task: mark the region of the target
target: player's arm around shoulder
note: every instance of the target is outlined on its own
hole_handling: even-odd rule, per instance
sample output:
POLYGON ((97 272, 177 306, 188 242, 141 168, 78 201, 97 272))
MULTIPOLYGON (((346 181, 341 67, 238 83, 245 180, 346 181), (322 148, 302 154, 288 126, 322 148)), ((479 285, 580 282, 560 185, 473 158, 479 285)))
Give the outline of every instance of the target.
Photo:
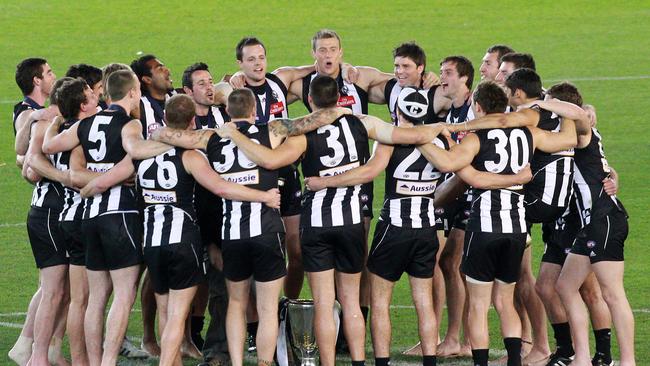
POLYGON ((393 74, 383 72, 373 67, 365 66, 357 66, 358 74, 358 80, 356 84, 363 89, 367 91, 369 102, 376 104, 386 104, 384 90, 388 81, 395 77, 393 74))
POLYGON ((316 70, 315 68, 315 64, 307 65, 295 67, 293 66, 288 66, 280 67, 271 73, 278 77, 289 91, 291 85, 295 82, 303 78, 316 70))
POLYGON ((478 138, 475 134, 471 133, 464 137, 461 143, 451 146, 449 150, 443 149, 433 143, 429 143, 418 146, 418 149, 427 160, 433 164, 436 168, 442 172, 452 172, 457 171, 471 164, 472 161, 480 149, 480 142, 478 138))
POLYGON ((560 125, 560 131, 558 132, 545 131, 536 127, 528 127, 532 135, 535 148, 548 153, 554 153, 574 148, 577 144, 576 126, 574 121, 566 118, 563 118, 560 125))
POLYGON ((120 184, 125 181, 131 179, 135 172, 135 168, 133 164, 132 157, 127 154, 121 161, 116 164, 108 171, 90 180, 80 191, 81 196, 85 198, 91 197, 95 195, 100 194, 113 187, 120 184))
POLYGON ((68 171, 61 171, 54 167, 52 163, 44 154, 42 150, 43 140, 46 129, 50 123, 44 120, 42 120, 32 124, 32 128, 30 144, 26 157, 26 165, 39 175, 59 182, 65 185, 69 185, 70 176, 68 171))
POLYGON ((124 125, 121 131, 122 140, 124 149, 133 159, 140 160, 150 158, 158 155, 170 149, 170 145, 154 140, 145 140, 142 135, 142 125, 140 121, 136 119, 134 119, 124 125))
POLYGON ((532 178, 532 172, 528 163, 525 167, 515 174, 499 174, 488 172, 478 171, 471 165, 464 167, 455 173, 465 182, 474 188, 483 189, 498 189, 521 185, 528 183, 532 178))
POLYGON ((48 154, 52 154, 64 151, 68 151, 80 144, 78 136, 78 128, 81 122, 77 122, 68 129, 58 134, 59 127, 64 123, 63 117, 58 116, 50 123, 45 132, 43 139, 42 152, 48 154))
POLYGON ((169 145, 181 147, 187 149, 206 149, 208 142, 215 131, 214 129, 191 130, 174 129, 169 127, 164 127, 154 130, 150 138, 152 140, 160 142, 169 145))

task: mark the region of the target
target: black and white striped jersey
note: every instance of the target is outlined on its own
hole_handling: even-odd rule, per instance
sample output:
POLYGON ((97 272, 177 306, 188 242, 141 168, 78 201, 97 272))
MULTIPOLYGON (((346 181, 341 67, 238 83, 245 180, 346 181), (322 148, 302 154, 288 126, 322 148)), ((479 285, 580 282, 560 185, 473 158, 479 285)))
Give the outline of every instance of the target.
MULTIPOLYGON (((426 228, 435 226, 435 218, 433 200, 437 184, 442 175, 419 151, 414 145, 396 145, 393 151, 386 170, 384 203, 380 215, 379 220, 385 221, 395 226, 410 228, 426 228)), ((449 149, 448 143, 444 140, 437 138, 432 143, 444 149, 449 149)))
POLYGON ((606 159, 602 144, 602 138, 596 128, 592 128, 592 136, 590 142, 585 148, 579 149, 575 149, 575 181, 574 181, 576 201, 581 221, 583 227, 589 224, 593 218, 598 218, 607 214, 613 209, 618 209, 623 210, 623 206, 615 196, 609 196, 604 190, 602 181, 610 175, 611 170, 606 159))
MULTIPOLYGON (((339 118, 332 123, 305 134, 307 142, 307 148, 302 163, 303 175, 307 177, 312 176, 332 176, 340 174, 364 164, 368 159, 368 138, 367 131, 361 121, 353 115, 348 115, 339 118)), ((360 185, 350 187, 328 188, 316 192, 306 191, 303 196, 301 219, 301 227, 329 227, 356 224, 361 222, 360 185)))
MULTIPOLYGON (((45 208, 50 209, 58 214, 63 209, 63 186, 58 182, 50 180, 46 178, 43 178, 36 183, 32 193, 31 206, 34 207, 45 208)), ((52 155, 47 155, 54 166, 55 163, 52 155)))
MULTIPOLYGON (((252 162, 231 140, 220 138, 217 134, 213 134, 208 141, 207 148, 208 158, 214 169, 224 179, 230 182, 241 184, 251 188, 266 191, 272 188, 277 188, 278 182, 278 172, 265 169, 252 162)), ((284 227, 281 219, 279 210, 271 208, 260 202, 246 202, 223 199, 223 213, 222 240, 235 240, 244 239, 275 232, 284 232, 284 227)), ((245 122, 236 122, 239 131, 255 142, 271 148, 268 128, 268 124, 251 124, 245 122)))
MULTIPOLYGON (((86 166, 89 170, 103 173, 109 170, 126 156, 122 143, 121 132, 122 128, 133 119, 120 106, 113 104, 106 109, 92 116, 80 121, 77 132, 86 160, 86 166)), ((89 219, 103 214, 114 213, 138 212, 135 191, 133 187, 122 185, 116 185, 103 193, 96 195, 85 200, 83 219, 89 219)))
MULTIPOLYGON (((59 221, 74 221, 82 219, 83 209, 82 204, 83 200, 77 190, 63 185, 63 205, 62 210, 59 216, 59 221)), ((65 171, 70 170, 70 161, 71 151, 66 151, 55 154, 55 166, 58 170, 65 171)), ((79 121, 75 119, 71 119, 64 122, 60 127, 58 132, 60 133, 68 129, 73 125, 79 121)))
MULTIPOLYGON (((505 189, 487 190, 472 188, 472 205, 466 231, 498 233, 525 233, 527 229, 525 214, 523 190, 523 186, 515 186, 505 189)), ((472 166, 479 171, 489 172, 497 174, 514 174, 528 164, 532 158, 534 145, 532 135, 528 128, 509 128, 505 129, 480 130, 475 132, 480 142, 480 150, 472 162, 472 166)))
POLYGON ((154 98, 147 92, 143 92, 140 102, 140 120, 142 124, 144 138, 148 139, 152 132, 157 128, 165 125, 164 118, 165 101, 177 93, 174 91, 170 91, 165 96, 165 100, 159 100, 154 98))
MULTIPOLYGON (((398 83, 397 79, 391 79, 386 84, 384 91, 384 95, 391 118, 392 122, 396 125, 398 120, 397 117, 397 101, 399 94, 403 88, 398 83)), ((429 89, 426 89, 429 102, 425 123, 429 123, 444 122, 447 118, 438 116, 435 112, 433 103, 436 91, 438 87, 437 85, 429 89)))
POLYGON ((184 149, 175 147, 155 157, 135 162, 137 174, 137 180, 144 202, 144 247, 155 247, 169 244, 198 242, 199 236, 194 207, 194 196, 195 180, 184 168, 182 157, 184 149))
POLYGON ((287 98, 288 92, 286 87, 282 81, 275 75, 267 72, 264 84, 257 86, 246 85, 254 94, 256 97, 257 112, 256 117, 256 123, 265 123, 277 118, 288 118, 288 109, 287 98))
MULTIPOLYGON (((342 77, 341 72, 339 74, 336 78, 336 81, 339 87, 339 99, 337 105, 340 107, 345 107, 351 109, 354 114, 368 114, 368 94, 365 90, 355 84, 346 82, 342 77)), ((309 88, 312 81, 318 74, 314 71, 302 79, 302 102, 310 113, 312 110, 308 102, 309 88)))
MULTIPOLYGON (((467 98, 462 106, 456 108, 453 103, 447 114, 446 123, 459 124, 473 120, 475 117, 474 113, 471 107, 471 102, 470 98, 467 98)), ((452 139, 458 143, 462 140, 462 138, 469 132, 465 131, 460 131, 462 132, 452 133, 452 139)))
POLYGON ((230 118, 227 114, 224 107, 211 106, 208 110, 208 114, 204 116, 195 115, 195 130, 206 129, 211 129, 218 128, 226 122, 230 121, 230 118))
POLYGON ((16 127, 16 121, 19 115, 23 112, 27 110, 38 110, 44 108, 44 107, 40 105, 32 99, 26 96, 22 101, 14 105, 12 118, 13 124, 14 134, 15 136, 17 132, 16 127))
MULTIPOLYGON (((574 168, 573 156, 575 151, 571 149, 551 154, 536 149, 531 162, 531 169, 533 174, 533 178, 525 187, 525 199, 527 204, 531 204, 540 199, 545 204, 557 207, 568 207, 569 202, 572 192, 572 187, 574 168)), ((533 106, 540 114, 537 127, 546 131, 559 132, 560 129, 561 117, 549 111, 533 106)))

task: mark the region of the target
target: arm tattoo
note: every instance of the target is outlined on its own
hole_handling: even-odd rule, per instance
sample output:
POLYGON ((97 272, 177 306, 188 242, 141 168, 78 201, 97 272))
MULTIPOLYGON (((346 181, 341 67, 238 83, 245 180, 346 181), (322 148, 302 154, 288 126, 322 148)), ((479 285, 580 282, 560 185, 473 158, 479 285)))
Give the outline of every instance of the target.
POLYGON ((193 131, 168 128, 163 128, 161 129, 157 129, 154 133, 158 132, 157 140, 169 144, 186 148, 205 147, 210 137, 214 132, 210 130, 193 130, 193 131))
POLYGON ((316 111, 308 115, 291 120, 283 123, 284 126, 287 130, 287 134, 290 136, 294 136, 304 134, 312 131, 322 126, 332 123, 335 119, 339 117, 340 112, 335 109, 328 108, 316 111))

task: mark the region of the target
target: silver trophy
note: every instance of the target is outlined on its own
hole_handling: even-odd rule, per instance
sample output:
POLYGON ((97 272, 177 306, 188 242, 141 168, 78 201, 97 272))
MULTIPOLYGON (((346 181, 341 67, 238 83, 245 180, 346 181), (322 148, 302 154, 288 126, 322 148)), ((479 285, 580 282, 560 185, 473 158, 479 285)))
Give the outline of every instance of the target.
POLYGON ((315 309, 313 300, 306 300, 300 299, 298 300, 290 300, 287 306, 291 332, 291 345, 294 352, 300 357, 300 366, 317 366, 316 357, 318 352, 314 330, 314 319, 315 309))

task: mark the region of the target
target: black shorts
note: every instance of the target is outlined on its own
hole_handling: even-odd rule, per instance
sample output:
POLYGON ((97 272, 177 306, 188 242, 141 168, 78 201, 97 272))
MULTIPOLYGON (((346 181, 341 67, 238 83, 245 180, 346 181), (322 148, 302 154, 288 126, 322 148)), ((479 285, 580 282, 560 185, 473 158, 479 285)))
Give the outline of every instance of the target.
POLYGON ((525 196, 524 204, 526 215, 526 220, 531 223, 548 223, 553 222, 562 217, 568 207, 553 206, 543 202, 541 199, 525 196))
POLYGON ((204 262, 203 247, 200 243, 177 243, 160 246, 144 248, 144 258, 153 286, 155 292, 159 294, 164 294, 169 292, 169 290, 180 290, 189 288, 198 284, 204 282, 206 273, 206 263, 204 262))
POLYGON ((624 261, 624 243, 628 235, 628 225, 627 216, 623 211, 611 210, 608 214, 597 218, 592 217, 591 222, 577 233, 575 243, 571 249, 571 253, 582 255, 589 256, 591 263, 596 263, 602 261, 624 261))
POLYGON ((222 240, 223 270, 225 278, 234 282, 245 280, 253 276, 254 280, 260 282, 266 282, 278 279, 286 275, 285 253, 284 246, 284 233, 267 233, 251 238, 235 240, 222 240))
POLYGON ((482 282, 490 282, 497 280, 506 283, 516 283, 520 276, 521 263, 526 243, 526 233, 515 233, 511 234, 476 232, 466 232, 465 237, 463 259, 461 267, 463 273, 468 277, 474 280, 482 282))
POLYGON ((308 272, 319 272, 334 269, 337 271, 345 273, 359 273, 363 270, 364 264, 364 232, 363 223, 358 224, 332 227, 302 227, 300 231, 301 233, 301 239, 302 257, 304 270, 308 272))
POLYGON ((60 230, 58 221, 59 213, 51 209, 36 207, 31 207, 28 213, 27 222, 27 229, 31 247, 37 268, 41 269, 58 265, 68 264, 69 260, 67 256, 67 251, 66 242, 60 230))
POLYGON ((439 246, 435 227, 423 228, 406 228, 394 226, 380 219, 375 226, 375 232, 367 264, 368 270, 382 278, 392 282, 398 281, 404 272, 413 277, 422 278, 432 278, 436 260, 436 256, 439 246))
POLYGON ((541 262, 551 263, 563 266, 567 256, 570 251, 580 227, 580 221, 577 213, 572 212, 567 216, 562 217, 554 222, 542 224, 542 238, 545 245, 545 249, 542 257, 541 262))
POLYGON ((219 247, 221 247, 221 242, 222 212, 222 199, 197 184, 195 195, 195 205, 197 216, 197 223, 199 227, 203 245, 206 247, 211 244, 215 244, 219 247))
POLYGON ((300 176, 296 168, 292 165, 279 169, 279 178, 282 183, 279 187, 281 198, 281 203, 280 212, 282 217, 300 215, 301 209, 302 189, 300 181, 300 176))
POLYGON ((454 228, 465 231, 471 208, 471 202, 467 201, 467 197, 465 194, 453 201, 443 206, 435 208, 436 224, 436 229, 444 231, 444 236, 448 237, 450 231, 454 228))
POLYGON ((373 182, 369 182, 361 185, 360 195, 359 195, 362 212, 364 217, 368 217, 372 219, 374 217, 373 212, 373 182))
POLYGON ((83 240, 82 225, 82 220, 75 220, 73 221, 60 221, 59 226, 62 236, 66 244, 69 257, 69 265, 85 266, 85 247, 82 241, 83 240))
POLYGON ((86 251, 86 266, 87 270, 100 271, 115 270, 137 265, 143 263, 142 242, 143 223, 140 215, 136 213, 112 213, 88 219, 82 221, 82 232, 84 236, 86 251))

